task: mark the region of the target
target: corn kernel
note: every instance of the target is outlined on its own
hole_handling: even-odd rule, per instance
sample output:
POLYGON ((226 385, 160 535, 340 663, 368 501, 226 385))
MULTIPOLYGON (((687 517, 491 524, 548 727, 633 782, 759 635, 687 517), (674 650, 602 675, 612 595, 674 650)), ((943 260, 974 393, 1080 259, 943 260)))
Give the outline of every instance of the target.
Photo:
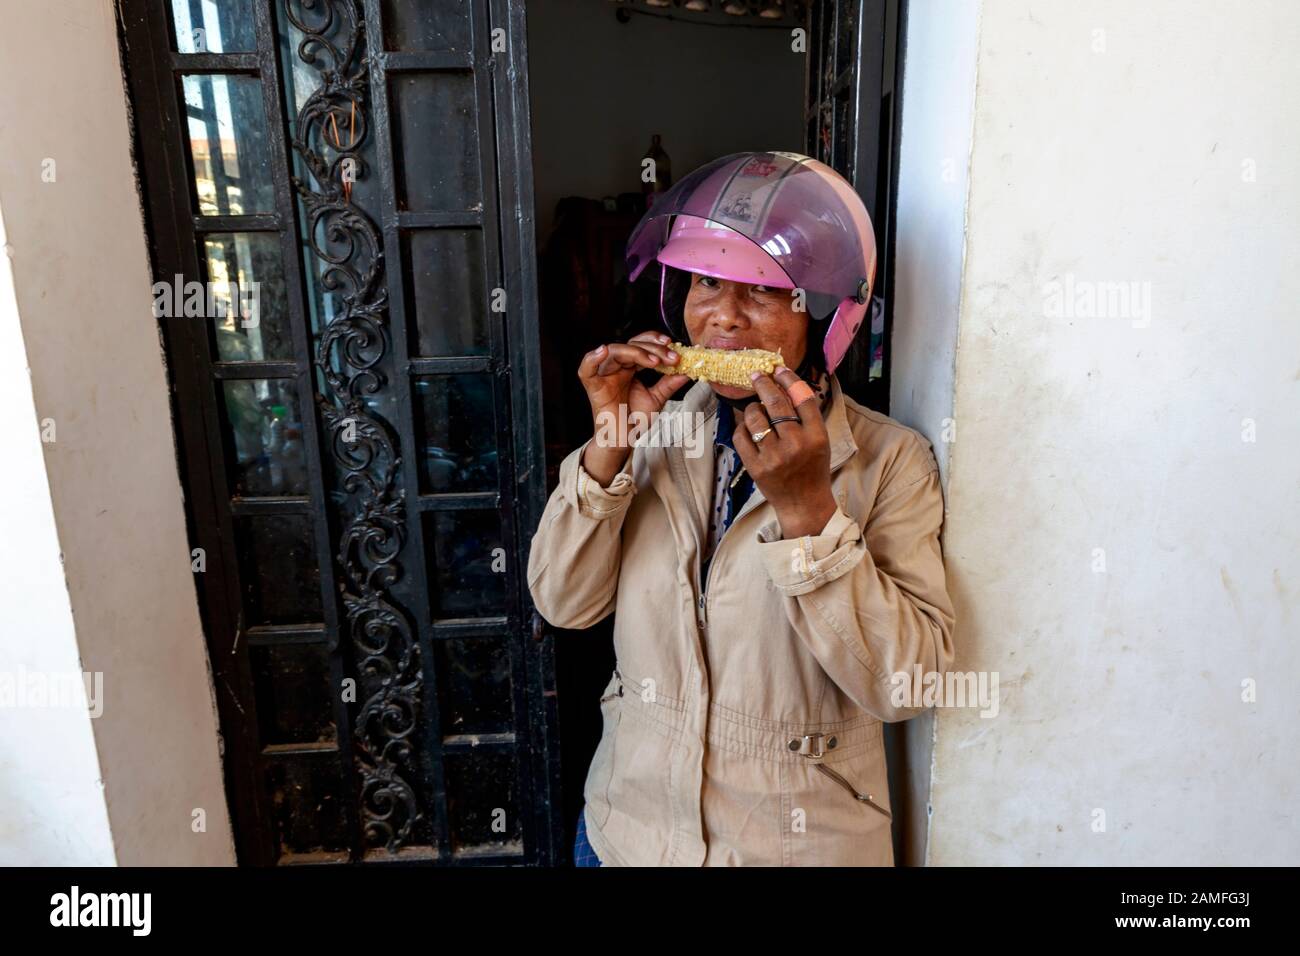
POLYGON ((663 374, 684 374, 695 380, 704 380, 718 384, 746 388, 753 387, 749 376, 755 371, 772 374, 777 366, 784 364, 780 351, 773 352, 761 349, 717 349, 683 345, 674 341, 670 348, 679 355, 679 360, 675 366, 659 368, 663 374))

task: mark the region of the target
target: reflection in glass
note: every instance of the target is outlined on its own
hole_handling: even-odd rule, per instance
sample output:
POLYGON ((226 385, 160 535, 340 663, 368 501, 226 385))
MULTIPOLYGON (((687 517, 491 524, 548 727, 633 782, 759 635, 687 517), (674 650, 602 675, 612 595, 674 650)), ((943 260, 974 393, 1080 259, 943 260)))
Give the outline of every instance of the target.
POLYGON ((403 250, 406 261, 405 277, 414 311, 418 354, 422 356, 486 355, 489 351, 487 296, 483 273, 483 238, 481 230, 437 229, 410 231, 403 236, 403 250))
POLYGON ((272 212, 274 206, 270 159, 260 81, 253 77, 235 75, 204 74, 184 76, 182 81, 194 178, 195 200, 202 215, 243 215, 272 212))
POLYGON ((423 519, 429 574, 430 604, 437 618, 453 618, 498 615, 505 612, 506 559, 502 544, 500 518, 496 511, 476 510, 452 510, 426 514, 423 519))
POLYGON ((186 54, 248 52, 256 51, 256 37, 251 0, 171 0, 172 15, 177 52, 186 54))
POLYGON ((322 618, 319 568, 313 540, 311 518, 307 515, 269 515, 237 518, 235 522, 239 571, 243 594, 245 626, 308 624, 319 623, 322 618))
POLYGON ((260 496, 303 495, 307 493, 306 459, 303 442, 304 424, 299 413, 294 381, 285 379, 249 379, 223 381, 225 424, 235 460, 227 463, 232 485, 231 492, 238 496, 260 496))
POLYGON ((260 361, 292 358, 292 345, 285 309, 285 289, 277 233, 212 233, 203 238, 203 257, 211 296, 216 306, 215 333, 218 358, 223 361, 260 361))
POLYGON ((493 398, 493 379, 489 373, 466 373, 415 378, 419 433, 417 439, 423 439, 424 451, 420 464, 422 490, 427 493, 496 491, 498 487, 498 467, 493 398))

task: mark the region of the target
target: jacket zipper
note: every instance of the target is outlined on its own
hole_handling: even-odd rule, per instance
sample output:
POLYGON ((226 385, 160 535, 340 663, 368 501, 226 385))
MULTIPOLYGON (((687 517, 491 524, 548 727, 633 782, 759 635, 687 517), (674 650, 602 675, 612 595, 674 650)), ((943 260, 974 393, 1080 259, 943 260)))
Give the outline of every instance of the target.
POLYGON ((892 821, 892 813, 874 801, 871 795, 858 792, 843 776, 823 764, 819 763, 814 767, 840 784, 846 789, 859 801, 865 803, 892 821))
MULTIPOLYGON (((708 571, 700 587, 698 603, 699 613, 699 623, 701 630, 707 629, 707 587, 716 563, 717 553, 720 548, 721 540, 710 557, 708 571)), ((697 583, 700 581, 697 573, 697 583)))

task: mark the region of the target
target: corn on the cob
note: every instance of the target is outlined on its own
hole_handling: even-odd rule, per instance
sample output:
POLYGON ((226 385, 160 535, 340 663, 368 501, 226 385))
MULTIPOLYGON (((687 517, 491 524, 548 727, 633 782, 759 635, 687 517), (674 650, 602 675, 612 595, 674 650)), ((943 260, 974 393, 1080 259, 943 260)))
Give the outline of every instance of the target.
POLYGON ((679 355, 679 361, 673 366, 658 369, 664 374, 683 374, 697 380, 705 380, 718 384, 746 388, 753 387, 749 376, 756 371, 772 374, 777 366, 783 364, 781 353, 760 349, 717 349, 686 345, 674 342, 670 348, 679 355))

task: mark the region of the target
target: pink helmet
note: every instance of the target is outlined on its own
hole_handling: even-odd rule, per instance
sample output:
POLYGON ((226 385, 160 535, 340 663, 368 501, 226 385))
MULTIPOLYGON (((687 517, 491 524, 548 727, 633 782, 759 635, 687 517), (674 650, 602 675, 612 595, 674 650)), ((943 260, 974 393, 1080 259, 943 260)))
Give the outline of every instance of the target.
POLYGON ((811 318, 830 321, 822 343, 827 371, 835 371, 868 313, 876 268, 876 236, 866 209, 853 187, 831 168, 807 156, 786 152, 748 152, 727 155, 696 169, 656 199, 632 233, 627 245, 629 276, 633 282, 652 260, 661 262, 660 308, 664 323, 663 281, 667 266, 738 282, 801 290, 811 318))

